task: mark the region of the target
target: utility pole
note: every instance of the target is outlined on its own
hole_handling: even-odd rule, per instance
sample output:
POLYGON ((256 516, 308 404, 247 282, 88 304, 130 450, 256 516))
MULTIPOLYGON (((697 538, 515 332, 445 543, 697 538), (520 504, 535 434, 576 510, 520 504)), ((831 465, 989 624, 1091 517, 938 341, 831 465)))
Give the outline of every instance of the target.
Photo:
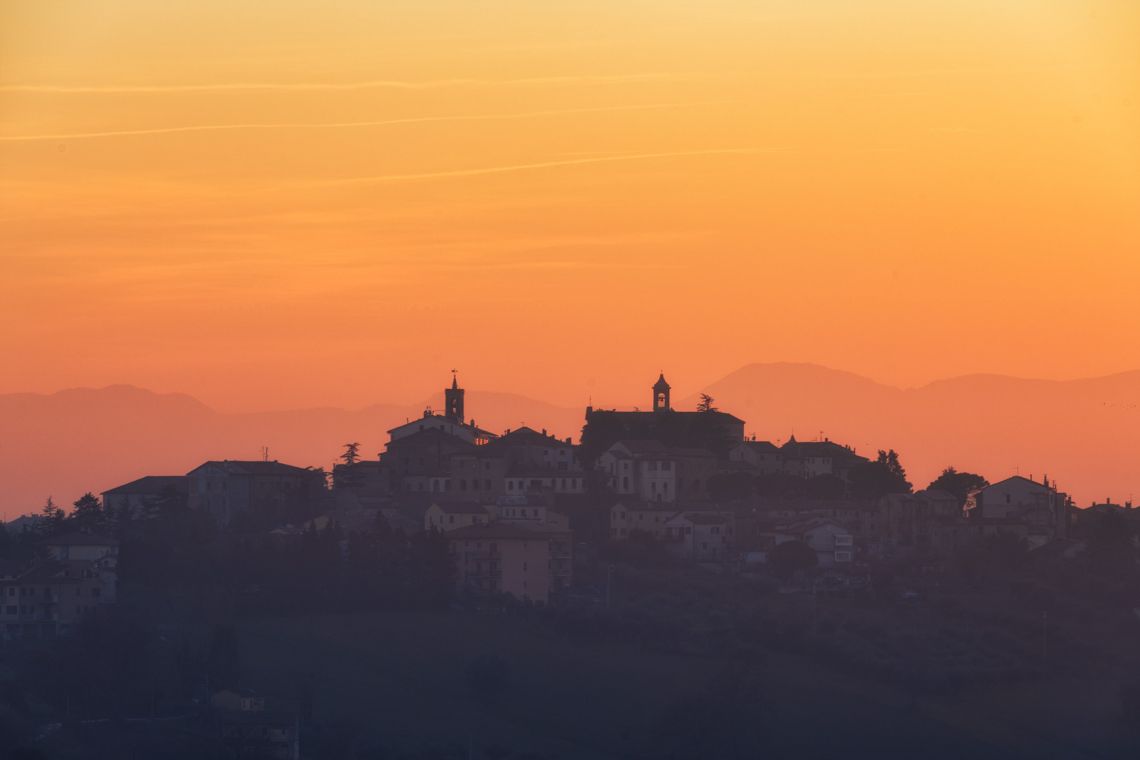
POLYGON ((606 585, 605 598, 605 607, 607 610, 611 608, 612 592, 613 563, 608 563, 607 566, 606 585))

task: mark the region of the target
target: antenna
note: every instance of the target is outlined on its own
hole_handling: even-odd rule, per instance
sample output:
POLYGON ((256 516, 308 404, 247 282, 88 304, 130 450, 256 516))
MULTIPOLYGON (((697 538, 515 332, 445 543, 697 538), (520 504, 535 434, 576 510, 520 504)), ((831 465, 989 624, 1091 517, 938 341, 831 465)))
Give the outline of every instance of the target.
POLYGON ((263 445, 261 448, 262 457, 262 461, 269 462, 269 447, 263 445))

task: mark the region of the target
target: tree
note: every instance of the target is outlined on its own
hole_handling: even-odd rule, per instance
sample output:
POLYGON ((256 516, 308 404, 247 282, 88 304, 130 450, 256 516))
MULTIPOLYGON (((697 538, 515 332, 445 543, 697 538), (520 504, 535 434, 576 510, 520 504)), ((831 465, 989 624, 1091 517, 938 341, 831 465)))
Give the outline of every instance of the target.
POLYGON ((911 493, 912 487, 906 477, 906 473, 899 460, 898 454, 892 449, 888 451, 880 450, 876 461, 862 462, 852 468, 849 477, 852 494, 858 497, 876 499, 888 494, 897 493, 911 493))
POLYGON ((779 544, 768 552, 767 564, 775 575, 784 580, 790 580, 797 572, 805 572, 817 567, 818 559, 816 552, 804 542, 797 540, 792 540, 779 544))
POLYGON ((65 516, 64 510, 56 506, 50 495, 41 510, 40 517, 37 523, 37 527, 40 533, 45 536, 50 536, 58 534, 62 529, 64 524, 65 516))
POLYGON ((361 444, 357 442, 353 442, 344 444, 344 451, 340 457, 344 464, 350 466, 355 465, 359 460, 359 448, 361 444))
POLYGON ((968 494, 973 491, 989 485, 989 481, 983 476, 973 473, 956 471, 955 467, 951 466, 944 469, 940 476, 933 481, 926 488, 930 490, 942 490, 955 496, 958 500, 960 506, 965 504, 968 494))
POLYGON ((97 497, 88 491, 73 504, 73 510, 70 516, 71 523, 76 530, 87 532, 100 530, 105 522, 105 514, 97 497))
POLYGON ((706 393, 701 393, 699 399, 696 409, 699 412, 713 412, 717 411, 716 407, 713 405, 715 400, 712 396, 706 393))

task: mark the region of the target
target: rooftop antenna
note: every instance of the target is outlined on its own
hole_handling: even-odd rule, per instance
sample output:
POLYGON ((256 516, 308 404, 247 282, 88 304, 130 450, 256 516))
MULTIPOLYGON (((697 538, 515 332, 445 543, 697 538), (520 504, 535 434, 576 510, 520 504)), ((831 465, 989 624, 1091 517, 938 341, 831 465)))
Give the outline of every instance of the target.
POLYGON ((263 461, 268 462, 269 460, 269 446, 262 446, 261 452, 263 461))

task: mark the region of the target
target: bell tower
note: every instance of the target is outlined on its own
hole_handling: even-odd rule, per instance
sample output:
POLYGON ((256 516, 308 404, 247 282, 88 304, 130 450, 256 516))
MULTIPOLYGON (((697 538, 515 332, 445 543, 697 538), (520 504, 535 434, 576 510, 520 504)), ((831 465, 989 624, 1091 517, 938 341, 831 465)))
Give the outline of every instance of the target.
POLYGON ((448 420, 458 424, 464 424, 464 389, 460 388, 457 383, 457 370, 452 370, 453 378, 451 387, 445 389, 445 415, 448 420))
POLYGON ((659 412, 668 411, 670 408, 670 387, 664 377, 662 372, 653 387, 653 412, 659 412))

